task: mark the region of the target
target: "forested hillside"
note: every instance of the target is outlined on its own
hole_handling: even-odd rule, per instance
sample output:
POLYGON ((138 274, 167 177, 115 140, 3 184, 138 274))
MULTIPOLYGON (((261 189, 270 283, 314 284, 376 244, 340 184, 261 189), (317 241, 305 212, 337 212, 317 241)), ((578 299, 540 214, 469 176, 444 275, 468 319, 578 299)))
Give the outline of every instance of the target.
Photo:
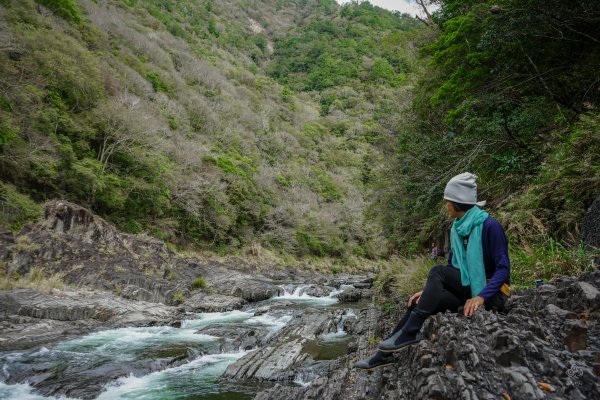
POLYGON ((223 254, 264 247, 291 256, 376 257, 417 254, 448 227, 447 215, 440 211, 443 186, 452 175, 468 170, 480 176, 481 198, 489 200, 490 210, 508 230, 518 283, 559 272, 580 272, 588 261, 579 243, 579 224, 584 212, 600 191, 600 141, 598 107, 600 92, 600 4, 596 1, 501 0, 497 1, 437 0, 423 2, 438 9, 422 21, 356 1, 342 6, 331 0, 252 0, 236 1, 184 0, 0 0, 0 117, 0 172, 2 197, 1 224, 15 230, 38 215, 42 201, 61 197, 91 208, 127 232, 146 232, 183 248, 210 248, 223 254))
POLYGON ((406 90, 416 64, 410 38, 418 26, 415 20, 361 3, 341 7, 333 0, 264 1, 76 0, 2 1, 0 11, 2 42, 1 60, 1 162, 3 224, 16 230, 37 215, 39 202, 60 197, 87 206, 128 232, 145 232, 183 247, 208 247, 225 253, 256 245, 295 255, 376 257, 388 251, 380 227, 366 216, 379 175, 392 149, 394 120, 407 97, 406 90))

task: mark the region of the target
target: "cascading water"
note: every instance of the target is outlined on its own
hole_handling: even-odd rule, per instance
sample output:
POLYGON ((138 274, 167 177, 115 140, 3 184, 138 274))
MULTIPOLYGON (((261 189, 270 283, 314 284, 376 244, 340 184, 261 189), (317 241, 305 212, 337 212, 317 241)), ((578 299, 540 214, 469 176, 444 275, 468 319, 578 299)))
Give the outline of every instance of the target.
POLYGON ((279 300, 285 300, 301 302, 313 306, 329 306, 338 302, 337 295, 341 293, 344 289, 332 289, 327 296, 316 296, 310 295, 305 291, 312 285, 300 285, 296 286, 290 285, 279 286, 284 290, 283 294, 275 297, 272 299, 279 300))
MULTIPOLYGON (((109 399, 144 399, 157 400, 177 398, 244 400, 252 398, 265 385, 218 381, 221 375, 229 365, 254 349, 232 349, 228 335, 212 334, 213 331, 235 332, 245 329, 259 332, 260 340, 254 343, 264 343, 284 327, 305 307, 330 307, 339 301, 335 296, 345 288, 334 289, 320 297, 306 294, 311 285, 283 286, 284 294, 251 306, 244 311, 234 311, 218 313, 200 313, 182 321, 180 327, 163 326, 118 328, 95 332, 73 339, 35 350, 0 354, 0 399, 13 400, 27 400, 84 398, 109 399), (277 309, 278 304, 287 304, 284 309, 277 309)), ((335 336, 346 336, 344 321, 355 314, 345 309, 337 322, 335 336)), ((311 373, 303 378, 298 375, 296 384, 306 384, 315 378, 311 373)))

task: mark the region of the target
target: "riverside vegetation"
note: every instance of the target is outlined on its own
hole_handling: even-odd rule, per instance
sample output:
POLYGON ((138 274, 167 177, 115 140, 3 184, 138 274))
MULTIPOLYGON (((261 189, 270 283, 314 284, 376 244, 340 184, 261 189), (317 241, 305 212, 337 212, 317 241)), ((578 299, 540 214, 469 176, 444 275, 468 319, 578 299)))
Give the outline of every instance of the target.
POLYGON ((332 272, 342 271, 349 265, 388 266, 388 277, 409 273, 396 256, 413 256, 448 227, 439 210, 441 188, 449 176, 467 169, 477 173, 494 215, 504 224, 511 239, 515 283, 520 286, 561 273, 577 274, 590 266, 590 256, 578 243, 580 218, 600 190, 600 149, 598 103, 598 3, 592 0, 571 4, 565 1, 432 1, 441 8, 423 22, 358 1, 340 6, 332 0, 173 1, 169 0, 1 0, 0 5, 0 89, 0 184, 2 225, 15 232, 40 215, 42 201, 60 197, 87 206, 128 233, 148 233, 183 249, 208 249, 220 254, 260 253, 265 248, 283 263, 306 257, 329 258, 332 272))

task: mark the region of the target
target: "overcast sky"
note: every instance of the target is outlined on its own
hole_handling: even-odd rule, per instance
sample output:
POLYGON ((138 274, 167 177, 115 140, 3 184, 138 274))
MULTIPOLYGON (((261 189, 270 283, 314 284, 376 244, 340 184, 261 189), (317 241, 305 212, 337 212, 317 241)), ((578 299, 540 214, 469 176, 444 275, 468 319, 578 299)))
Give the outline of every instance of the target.
MULTIPOLYGON (((390 10, 398 11, 409 14, 413 16, 418 13, 418 14, 422 14, 421 9, 413 1, 409 0, 368 0, 372 4, 390 10)), ((350 0, 338 0, 338 3, 344 4, 350 0)))

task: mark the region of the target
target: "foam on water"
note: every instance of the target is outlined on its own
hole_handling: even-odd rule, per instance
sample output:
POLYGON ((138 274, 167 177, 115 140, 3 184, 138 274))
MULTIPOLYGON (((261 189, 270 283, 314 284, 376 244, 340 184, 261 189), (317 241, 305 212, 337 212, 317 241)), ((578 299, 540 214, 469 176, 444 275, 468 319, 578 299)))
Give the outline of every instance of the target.
POLYGON ((264 315, 255 316, 245 321, 245 323, 252 324, 263 325, 268 327, 268 333, 266 338, 269 338, 282 328, 292 319, 292 315, 285 315, 280 317, 276 317, 266 314, 262 314, 264 315))
POLYGON ((229 365, 249 352, 244 352, 207 355, 198 358, 186 364, 145 375, 140 377, 131 376, 122 378, 106 386, 106 391, 100 394, 97 400, 136 399, 168 399, 181 396, 184 392, 186 396, 193 396, 217 392, 214 384, 229 365))
POLYGON ((327 341, 333 341, 338 340, 344 338, 348 335, 344 329, 344 324, 347 319, 350 318, 356 317, 354 310, 350 309, 345 310, 337 324, 336 328, 336 332, 333 332, 321 335, 322 340, 327 341))
POLYGON ((7 400, 71 400, 70 398, 64 397, 46 397, 38 395, 33 393, 34 388, 27 384, 18 384, 8 385, 4 383, 0 382, 0 399, 7 400))
POLYGON ((95 332, 87 335, 80 338, 61 343, 56 348, 57 350, 83 354, 88 354, 93 353, 105 355, 114 354, 121 360, 125 360, 134 357, 137 352, 150 348, 168 344, 193 343, 207 343, 216 341, 218 338, 210 335, 196 334, 194 329, 183 329, 166 326, 159 327, 139 327, 121 328, 95 332))
POLYGON ((198 328, 206 326, 215 323, 241 322, 250 318, 255 314, 238 310, 237 310, 232 311, 224 312, 205 313, 201 313, 197 314, 197 319, 183 320, 181 326, 183 328, 198 328))
POLYGON ((312 305, 319 306, 326 306, 334 304, 338 302, 338 299, 334 296, 336 296, 344 290, 338 289, 332 290, 328 296, 318 297, 309 295, 302 291, 310 285, 300 285, 295 288, 292 292, 288 291, 285 286, 280 286, 284 291, 283 295, 273 297, 272 299, 277 300, 283 300, 296 301, 308 303, 312 305))
POLYGON ((324 334, 320 336, 324 341, 334 341, 339 339, 344 338, 348 335, 345 331, 341 331, 337 330, 339 331, 324 334))
POLYGON ((312 381, 305 382, 301 376, 299 375, 297 375, 294 380, 293 383, 302 387, 307 387, 311 385, 312 381))
POLYGON ((252 324, 266 325, 271 327, 282 328, 292 319, 292 315, 285 315, 280 317, 276 317, 266 314, 255 316, 246 320, 245 323, 252 324))

